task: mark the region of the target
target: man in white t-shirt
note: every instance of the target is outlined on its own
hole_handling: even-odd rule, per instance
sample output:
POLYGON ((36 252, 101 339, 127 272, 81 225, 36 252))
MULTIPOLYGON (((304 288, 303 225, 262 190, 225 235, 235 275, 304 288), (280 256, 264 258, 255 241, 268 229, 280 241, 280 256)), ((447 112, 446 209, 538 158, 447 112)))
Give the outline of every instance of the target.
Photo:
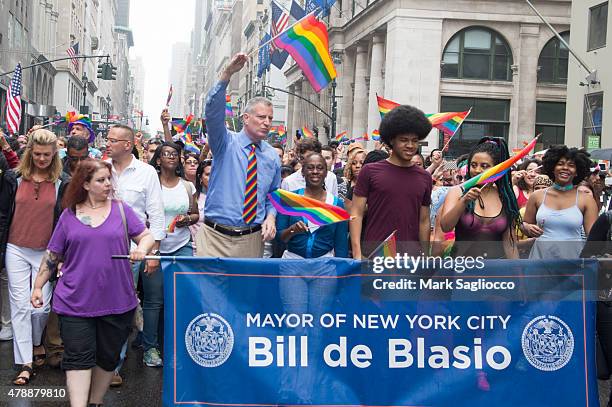
MULTIPOLYGON (((321 153, 322 146, 318 140, 310 138, 300 140, 296 146, 297 159, 302 163, 305 157, 312 153, 321 153)), ((281 182, 281 189, 293 191, 305 188, 305 180, 301 171, 297 171, 286 178, 281 182)), ((325 181, 325 189, 336 197, 338 194, 338 186, 337 179, 333 172, 328 171, 325 181)))

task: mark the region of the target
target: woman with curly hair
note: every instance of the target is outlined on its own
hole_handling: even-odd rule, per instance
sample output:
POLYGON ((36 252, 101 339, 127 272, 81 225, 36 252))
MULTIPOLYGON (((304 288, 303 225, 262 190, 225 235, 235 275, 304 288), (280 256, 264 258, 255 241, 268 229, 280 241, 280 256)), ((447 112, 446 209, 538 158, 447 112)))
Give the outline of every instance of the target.
MULTIPOLYGON (((483 256, 486 252, 487 258, 505 258, 514 259, 518 258, 518 252, 516 244, 516 227, 520 220, 519 210, 510 181, 512 173, 508 173, 494 183, 487 184, 481 188, 475 187, 466 192, 458 185, 449 191, 444 204, 441 220, 441 228, 446 233, 455 229, 455 245, 453 249, 454 254, 458 256, 483 256)), ((468 157, 468 178, 474 177, 509 158, 507 146, 504 139, 500 138, 485 137, 479 141, 468 157)))
POLYGON ((338 185, 338 194, 344 201, 345 206, 350 212, 350 209, 353 197, 353 190, 355 186, 366 156, 366 151, 361 148, 354 148, 349 154, 347 163, 344 169, 344 181, 338 185))
POLYGON ((589 174, 590 163, 589 154, 582 150, 561 145, 549 148, 543 158, 542 170, 553 182, 553 186, 533 193, 529 198, 523 224, 523 229, 527 235, 537 238, 530 253, 530 259, 557 258, 579 258, 584 242, 582 235, 583 231, 588 235, 597 217, 597 206, 594 200, 585 194, 580 194, 577 187, 589 174))

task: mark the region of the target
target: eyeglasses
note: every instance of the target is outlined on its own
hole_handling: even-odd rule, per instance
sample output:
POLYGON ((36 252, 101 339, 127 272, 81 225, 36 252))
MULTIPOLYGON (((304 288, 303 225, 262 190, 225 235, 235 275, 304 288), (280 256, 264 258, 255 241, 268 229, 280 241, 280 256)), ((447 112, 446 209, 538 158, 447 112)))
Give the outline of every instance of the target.
POLYGON ((178 153, 174 152, 168 152, 166 151, 161 153, 161 156, 165 158, 176 158, 178 157, 178 153))
POLYGON ((129 142, 129 140, 120 139, 108 138, 107 141, 112 144, 115 144, 119 142, 129 142))
POLYGON ((199 164, 197 160, 186 160, 185 163, 187 165, 195 165, 197 166, 199 164))

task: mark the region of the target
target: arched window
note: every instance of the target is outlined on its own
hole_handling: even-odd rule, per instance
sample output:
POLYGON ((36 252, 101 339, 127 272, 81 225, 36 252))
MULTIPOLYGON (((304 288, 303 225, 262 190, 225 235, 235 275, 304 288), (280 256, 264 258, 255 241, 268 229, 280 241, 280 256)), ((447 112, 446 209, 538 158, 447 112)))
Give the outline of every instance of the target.
MULTIPOLYGON (((567 83, 569 53, 568 49, 558 38, 553 37, 543 48, 538 61, 538 83, 548 83, 563 84, 567 83)), ((570 36, 570 32, 565 32, 560 35, 569 44, 570 36)))
POLYGON ((511 73, 512 55, 510 48, 504 38, 495 31, 482 27, 470 27, 459 32, 448 42, 443 55, 442 78, 474 79, 504 81, 511 81, 512 77, 511 73))

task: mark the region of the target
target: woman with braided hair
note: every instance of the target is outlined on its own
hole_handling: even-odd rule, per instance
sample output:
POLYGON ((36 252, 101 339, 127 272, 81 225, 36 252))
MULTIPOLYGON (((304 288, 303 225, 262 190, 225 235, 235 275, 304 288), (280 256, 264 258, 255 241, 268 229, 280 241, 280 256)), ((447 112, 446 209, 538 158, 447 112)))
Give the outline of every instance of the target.
MULTIPOLYGON (((465 191, 459 186, 454 187, 448 192, 443 209, 443 215, 441 219, 441 227, 444 232, 449 232, 455 228, 455 245, 452 252, 457 256, 482 256, 486 254, 487 258, 503 258, 514 259, 518 258, 518 252, 516 244, 516 227, 519 223, 520 218, 518 205, 511 184, 511 170, 502 177, 493 183, 488 184, 465 191)), ((500 138, 486 137, 481 139, 468 156, 467 173, 468 178, 474 177, 509 158, 508 149, 504 139, 500 138)))

